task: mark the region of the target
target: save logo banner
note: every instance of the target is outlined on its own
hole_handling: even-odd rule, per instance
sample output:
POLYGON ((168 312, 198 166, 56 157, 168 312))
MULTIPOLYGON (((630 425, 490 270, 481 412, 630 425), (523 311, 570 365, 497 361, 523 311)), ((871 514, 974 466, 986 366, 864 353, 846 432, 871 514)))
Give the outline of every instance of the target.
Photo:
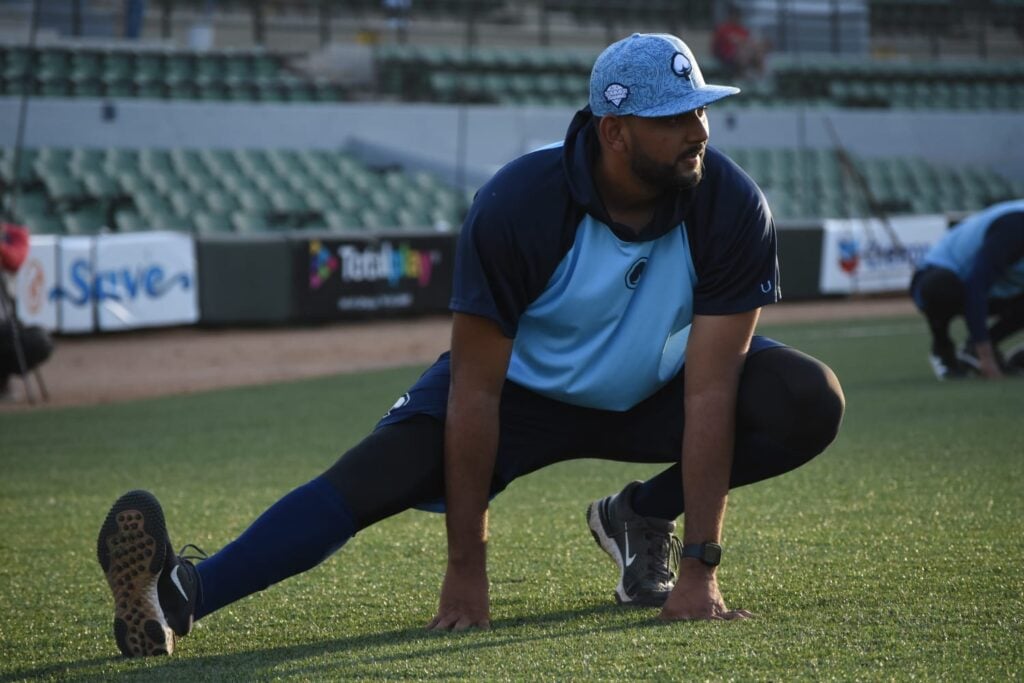
POLYGON ((148 232, 119 235, 60 237, 33 237, 30 244, 29 267, 19 272, 19 310, 29 324, 37 324, 66 333, 87 333, 97 330, 108 331, 195 323, 198 319, 197 275, 194 243, 191 236, 172 232, 148 232), (34 258, 42 265, 37 269, 30 267, 34 258))

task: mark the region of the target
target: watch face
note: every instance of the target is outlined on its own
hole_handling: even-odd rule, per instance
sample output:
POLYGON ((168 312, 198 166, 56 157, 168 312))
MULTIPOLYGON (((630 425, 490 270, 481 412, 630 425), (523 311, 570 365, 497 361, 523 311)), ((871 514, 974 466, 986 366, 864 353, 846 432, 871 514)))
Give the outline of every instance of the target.
POLYGON ((704 551, 702 560, 706 565, 715 566, 720 564, 721 559, 722 549, 720 545, 713 543, 706 543, 704 546, 704 551))

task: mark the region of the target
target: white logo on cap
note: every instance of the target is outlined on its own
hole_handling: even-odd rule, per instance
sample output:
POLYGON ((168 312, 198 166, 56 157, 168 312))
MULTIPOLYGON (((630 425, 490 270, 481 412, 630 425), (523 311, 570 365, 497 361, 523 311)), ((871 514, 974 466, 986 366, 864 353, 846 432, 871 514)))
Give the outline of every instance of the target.
POLYGON ((692 66, 690 61, 687 56, 677 51, 672 58, 671 68, 676 75, 689 78, 692 71, 692 66))
POLYGON ((606 100, 613 104, 617 109, 621 104, 629 95, 629 89, 621 84, 613 83, 606 88, 603 93, 606 100))

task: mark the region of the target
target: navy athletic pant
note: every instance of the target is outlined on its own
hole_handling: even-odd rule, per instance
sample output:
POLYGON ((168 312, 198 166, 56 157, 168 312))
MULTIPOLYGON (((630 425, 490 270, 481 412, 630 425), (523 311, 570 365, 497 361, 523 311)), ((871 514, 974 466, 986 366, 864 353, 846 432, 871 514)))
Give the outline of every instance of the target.
MULTIPOLYGON (((563 460, 586 458, 642 463, 667 463, 673 465, 642 488, 636 507, 640 514, 673 519, 684 511, 679 463, 684 425, 683 392, 685 369, 672 382, 630 410, 621 412, 580 407, 553 400, 507 381, 501 403, 499 444, 491 493, 497 494, 516 478, 563 460)), ((737 434, 731 486, 740 486, 781 474, 803 464, 824 450, 836 435, 844 408, 842 392, 832 371, 813 358, 763 337, 755 337, 741 378, 738 397, 737 434)), ((359 529, 409 508, 441 509, 444 491, 443 436, 448 387, 448 359, 445 353, 380 422, 372 434, 338 460, 324 475, 343 494, 359 529)))
MULTIPOLYGON (((448 359, 446 354, 397 402, 372 433, 345 454, 321 476, 285 495, 253 522, 246 531, 220 551, 198 565, 200 589, 195 618, 202 617, 234 601, 317 565, 340 547, 356 532, 382 519, 411 508, 442 509, 444 493, 444 421, 448 389, 448 359)), ((497 494, 516 478, 558 462, 582 457, 642 463, 666 463, 671 466, 642 484, 633 495, 632 508, 643 516, 674 519, 684 512, 680 459, 684 422, 683 393, 685 369, 672 382, 630 410, 622 412, 588 409, 555 401, 510 382, 504 387, 500 410, 499 443, 491 494, 497 494)), ((791 471, 820 453, 836 436, 844 408, 843 395, 833 372, 814 358, 756 336, 741 375, 737 404, 737 429, 731 479, 733 488, 791 471)))

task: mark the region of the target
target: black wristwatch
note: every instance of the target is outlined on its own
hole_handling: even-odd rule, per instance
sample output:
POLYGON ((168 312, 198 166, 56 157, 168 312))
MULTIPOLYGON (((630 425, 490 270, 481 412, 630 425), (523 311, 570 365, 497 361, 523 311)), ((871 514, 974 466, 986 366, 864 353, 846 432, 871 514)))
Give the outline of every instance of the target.
POLYGON ((721 561, 722 549, 721 545, 713 542, 707 542, 696 544, 687 544, 683 545, 681 556, 684 558, 693 558, 697 559, 707 566, 713 567, 719 565, 721 561))

